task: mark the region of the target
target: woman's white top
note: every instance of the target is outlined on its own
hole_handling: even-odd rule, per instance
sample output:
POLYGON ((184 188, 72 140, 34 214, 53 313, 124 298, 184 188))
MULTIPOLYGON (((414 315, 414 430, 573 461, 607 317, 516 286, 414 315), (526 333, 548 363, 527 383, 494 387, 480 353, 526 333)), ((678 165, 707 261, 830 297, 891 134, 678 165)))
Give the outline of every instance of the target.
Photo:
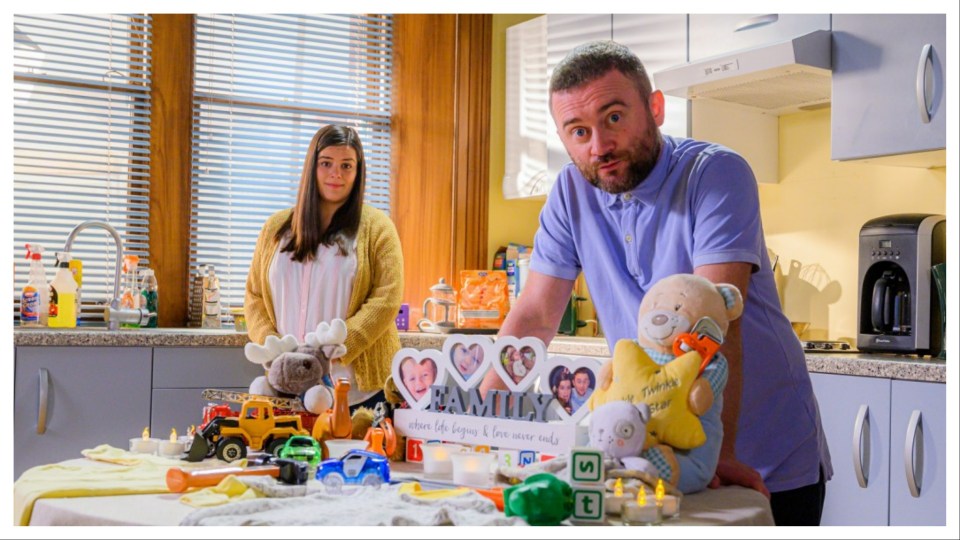
MULTIPOLYGON (((329 322, 336 318, 346 320, 357 267, 356 240, 349 241, 347 256, 339 256, 337 244, 330 246, 320 244, 313 259, 302 263, 293 260, 290 253, 281 252, 282 247, 289 241, 289 233, 279 243, 269 269, 269 282, 278 332, 281 336, 290 334, 302 343, 306 334, 315 330, 321 322, 329 322)), ((353 368, 332 360, 331 365, 331 379, 335 381, 342 376, 350 380, 349 404, 353 405, 364 401, 376 393, 359 391, 353 368)))

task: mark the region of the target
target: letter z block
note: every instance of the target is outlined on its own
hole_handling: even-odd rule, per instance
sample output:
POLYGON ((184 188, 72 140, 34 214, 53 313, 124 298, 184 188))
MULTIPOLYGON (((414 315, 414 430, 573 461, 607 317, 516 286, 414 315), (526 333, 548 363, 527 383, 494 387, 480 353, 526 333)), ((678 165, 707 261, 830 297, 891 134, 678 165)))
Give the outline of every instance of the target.
POLYGON ((576 484, 591 484, 604 482, 603 456, 601 451, 596 449, 585 447, 575 447, 571 453, 571 481, 576 484))

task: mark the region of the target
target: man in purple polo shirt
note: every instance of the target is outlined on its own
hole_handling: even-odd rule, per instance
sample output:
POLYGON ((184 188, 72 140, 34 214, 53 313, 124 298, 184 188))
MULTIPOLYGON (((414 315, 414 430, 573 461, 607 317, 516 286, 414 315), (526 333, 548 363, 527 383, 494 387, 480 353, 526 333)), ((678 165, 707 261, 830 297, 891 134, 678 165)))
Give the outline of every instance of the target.
MULTIPOLYGON (((611 350, 619 339, 636 339, 638 306, 649 287, 663 277, 678 273, 694 273, 716 282, 736 285, 746 298, 743 316, 732 323, 722 350, 729 363, 729 378, 723 397, 722 419, 724 435, 712 488, 728 484, 746 485, 769 495, 776 524, 819 525, 826 481, 833 472, 801 346, 781 309, 763 236, 756 182, 750 166, 736 153, 719 145, 660 135, 664 114, 663 93, 653 90, 640 60, 625 47, 612 42, 592 42, 576 48, 554 70, 550 84, 550 108, 561 139, 573 162, 563 168, 541 214, 529 274, 522 294, 504 322, 499 335, 536 336, 548 343, 555 334, 577 277, 582 270, 611 350)), ((484 381, 483 389, 502 386, 494 371, 484 381)))

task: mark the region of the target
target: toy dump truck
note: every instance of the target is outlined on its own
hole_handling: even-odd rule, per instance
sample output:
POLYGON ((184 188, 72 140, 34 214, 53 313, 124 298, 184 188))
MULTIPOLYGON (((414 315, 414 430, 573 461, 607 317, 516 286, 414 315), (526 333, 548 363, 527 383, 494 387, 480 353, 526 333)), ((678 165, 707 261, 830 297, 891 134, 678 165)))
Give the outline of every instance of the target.
POLYGON ((239 415, 234 417, 217 416, 205 425, 194 437, 187 460, 193 462, 202 460, 215 454, 221 460, 231 462, 246 456, 248 447, 254 450, 262 450, 276 456, 289 437, 296 435, 310 436, 309 432, 303 428, 299 415, 276 415, 272 401, 255 397, 244 401, 239 415))

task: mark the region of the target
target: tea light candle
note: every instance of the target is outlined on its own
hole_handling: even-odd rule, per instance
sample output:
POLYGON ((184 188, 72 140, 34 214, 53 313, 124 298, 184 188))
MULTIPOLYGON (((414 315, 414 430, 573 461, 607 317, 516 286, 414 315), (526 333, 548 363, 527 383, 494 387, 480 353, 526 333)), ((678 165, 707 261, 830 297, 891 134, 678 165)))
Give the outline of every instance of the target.
POLYGON ((451 454, 451 458, 453 466, 453 482, 459 485, 475 487, 489 487, 491 467, 495 462, 496 458, 495 454, 489 453, 465 452, 451 454))
POLYGON ((422 461, 424 474, 432 476, 448 476, 452 473, 453 465, 451 455, 459 450, 459 446, 455 445, 440 443, 426 443, 421 445, 423 457, 422 461))
POLYGON ((328 458, 341 458, 350 451, 356 449, 363 450, 367 449, 368 443, 362 440, 344 439, 329 439, 322 442, 327 448, 328 458))
POLYGON ((635 502, 631 501, 624 503, 622 507, 621 514, 624 523, 628 525, 655 525, 662 521, 661 507, 654 503, 648 504, 645 488, 641 485, 635 502))
POLYGON ((153 454, 157 453, 159 440, 149 437, 149 428, 145 427, 140 438, 131 438, 129 447, 130 451, 136 453, 153 454))
POLYGON ((179 458, 184 453, 185 449, 184 443, 177 439, 176 429, 171 429, 169 440, 159 442, 159 453, 161 456, 173 458, 179 458))
POLYGON ((672 517, 678 514, 679 510, 679 500, 676 496, 666 495, 662 478, 658 480, 655 490, 656 505, 660 507, 663 517, 672 517))
POLYGON ((606 513, 611 514, 621 514, 623 504, 633 499, 633 497, 629 495, 624 495, 623 484, 622 479, 618 478, 614 485, 614 493, 605 497, 605 503, 606 513))

